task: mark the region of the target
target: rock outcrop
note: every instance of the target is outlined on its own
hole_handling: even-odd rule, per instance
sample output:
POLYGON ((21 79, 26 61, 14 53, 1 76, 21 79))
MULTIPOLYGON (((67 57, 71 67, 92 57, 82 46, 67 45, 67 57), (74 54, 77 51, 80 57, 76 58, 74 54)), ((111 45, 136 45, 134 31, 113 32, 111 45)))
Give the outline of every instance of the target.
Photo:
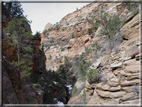
MULTIPOLYGON (((86 81, 87 83, 80 81, 80 77, 74 85, 72 92, 76 91, 78 94, 74 96, 73 94, 67 104, 85 104, 83 103, 90 104, 139 104, 140 99, 139 96, 140 91, 139 87, 141 86, 139 77, 140 71, 140 62, 141 58, 140 53, 140 49, 139 26, 140 21, 139 20, 139 12, 135 13, 136 12, 130 10, 125 3, 91 3, 91 4, 79 10, 67 15, 63 18, 61 20, 58 24, 53 25, 51 29, 46 32, 48 33, 41 33, 41 40, 47 60, 46 61, 46 69, 48 70, 50 69, 56 71, 60 65, 64 64, 64 59, 62 58, 66 55, 71 62, 74 58, 84 54, 83 53, 87 54, 85 58, 86 61, 93 61, 92 65, 88 69, 100 69, 100 75, 98 83, 94 83, 90 84, 86 81), (95 23, 95 19, 97 15, 102 9, 110 14, 115 14, 119 16, 120 20, 124 22, 121 25, 120 29, 113 38, 113 43, 114 47, 110 53, 107 39, 105 39, 105 35, 99 36, 104 26, 100 26, 96 29, 93 29, 93 23, 95 23), (98 50, 95 52, 90 52, 91 49, 98 50), (93 48, 94 43, 99 47, 93 48), (81 96, 85 96, 84 98, 81 96)), ((135 4, 132 3, 131 6, 133 7, 135 4)), ((78 70, 76 74, 78 74, 78 70)), ((88 72, 89 70, 85 71, 88 72)))

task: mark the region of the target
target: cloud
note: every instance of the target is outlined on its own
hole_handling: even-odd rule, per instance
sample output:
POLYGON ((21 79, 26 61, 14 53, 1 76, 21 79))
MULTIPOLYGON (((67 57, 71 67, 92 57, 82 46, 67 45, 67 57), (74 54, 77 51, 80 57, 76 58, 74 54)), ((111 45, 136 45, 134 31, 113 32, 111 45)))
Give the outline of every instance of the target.
POLYGON ((34 35, 36 31, 38 31, 42 32, 46 24, 49 23, 56 24, 54 23, 58 22, 65 16, 69 13, 71 13, 76 10, 77 7, 79 9, 89 3, 21 3, 24 11, 24 15, 25 15, 29 16, 27 18, 28 20, 32 20, 31 27, 33 33, 34 35))

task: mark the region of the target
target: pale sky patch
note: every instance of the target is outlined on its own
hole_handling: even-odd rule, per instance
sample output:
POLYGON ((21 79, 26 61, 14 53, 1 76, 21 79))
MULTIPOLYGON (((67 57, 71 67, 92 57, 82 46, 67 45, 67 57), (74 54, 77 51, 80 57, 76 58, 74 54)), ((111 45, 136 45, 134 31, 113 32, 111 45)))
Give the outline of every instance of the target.
POLYGON ((81 7, 85 6, 90 3, 21 3, 24 11, 24 15, 27 15, 27 19, 31 21, 32 21, 31 26, 31 28, 34 35, 36 31, 38 31, 42 32, 44 28, 47 23, 55 24, 55 23, 60 21, 62 18, 68 14, 73 12, 76 11, 76 8, 80 9, 81 7))

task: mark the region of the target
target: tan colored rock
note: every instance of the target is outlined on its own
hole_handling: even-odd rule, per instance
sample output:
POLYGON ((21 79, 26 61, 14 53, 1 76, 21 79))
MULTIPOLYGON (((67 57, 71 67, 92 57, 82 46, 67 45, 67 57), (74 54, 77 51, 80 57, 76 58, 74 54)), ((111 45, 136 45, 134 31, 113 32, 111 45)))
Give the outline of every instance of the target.
POLYGON ((78 89, 83 89, 85 84, 85 83, 80 80, 78 80, 75 84, 75 85, 77 88, 78 89))
POLYGON ((46 30, 47 30, 53 26, 51 23, 47 23, 43 31, 46 30))
POLYGON ((140 106, 141 104, 141 99, 135 99, 137 100, 133 100, 122 102, 122 104, 134 104, 136 106, 140 106))
POLYGON ((80 103, 81 102, 79 98, 79 96, 74 96, 76 97, 71 97, 69 101, 68 100, 68 104, 73 104, 80 103))
POLYGON ((130 81, 128 81, 126 80, 121 82, 120 85, 123 86, 127 86, 137 84, 141 83, 140 82, 140 80, 138 79, 130 81))
POLYGON ((129 92, 129 93, 134 91, 134 88, 140 89, 140 88, 139 84, 138 86, 128 86, 122 87, 122 91, 123 90, 127 92, 129 92))
POLYGON ((121 28, 120 32, 122 32, 122 37, 126 39, 129 39, 134 38, 139 36, 139 14, 137 14, 132 20, 127 23, 121 28))
POLYGON ((121 98, 120 101, 121 102, 132 99, 136 96, 135 95, 132 91, 132 93, 128 93, 121 98))
POLYGON ((101 83, 97 84, 96 85, 96 89, 98 89, 106 91, 120 91, 121 90, 121 86, 120 85, 116 87, 110 87, 109 85, 101 83))
POLYGON ((129 81, 135 79, 139 79, 139 76, 133 75, 135 76, 131 76, 127 77, 128 82, 129 81))
MULTIPOLYGON (((130 77, 131 76, 139 76, 141 74, 137 73, 130 73, 123 71, 125 70, 116 71, 118 72, 117 75, 119 73, 123 75, 124 76, 130 77)), ((116 73, 115 72, 115 74, 116 74, 116 73)))
POLYGON ((119 84, 119 82, 109 81, 108 80, 107 84, 112 87, 117 87, 119 84))
POLYGON ((122 97, 126 92, 123 91, 115 92, 103 91, 96 89, 97 94, 101 96, 101 97, 108 98, 115 98, 122 97))
POLYGON ((131 65, 140 65, 140 61, 136 61, 135 59, 130 59, 132 60, 125 61, 123 64, 128 66, 131 65))
POLYGON ((138 65, 132 65, 130 66, 126 66, 125 68, 126 72, 133 73, 138 73, 140 68, 140 66, 138 65))
POLYGON ((89 100, 87 104, 101 104, 105 101, 100 97, 99 97, 97 93, 94 91, 94 93, 90 100, 89 100))
POLYGON ((123 64, 121 62, 116 64, 115 63, 110 65, 110 68, 113 69, 122 67, 123 64))

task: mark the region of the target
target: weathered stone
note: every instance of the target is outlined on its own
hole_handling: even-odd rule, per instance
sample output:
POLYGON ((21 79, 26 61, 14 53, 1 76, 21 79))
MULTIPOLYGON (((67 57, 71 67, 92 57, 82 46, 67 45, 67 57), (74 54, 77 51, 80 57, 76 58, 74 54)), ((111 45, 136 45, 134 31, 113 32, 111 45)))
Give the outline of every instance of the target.
POLYGON ((129 81, 135 79, 139 79, 139 76, 133 75, 135 76, 128 76, 127 79, 129 81))
POLYGON ((133 93, 128 93, 123 96, 120 100, 120 102, 127 101, 125 100, 130 100, 135 98, 135 94, 132 92, 133 93))
POLYGON ((133 73, 138 73, 140 68, 140 66, 138 65, 132 65, 130 66, 126 66, 125 68, 126 72, 133 73))
POLYGON ((116 64, 115 63, 110 65, 110 68, 113 69, 122 67, 122 63, 121 62, 116 64))
POLYGON ((138 79, 130 81, 128 81, 126 80, 121 82, 120 85, 123 86, 127 86, 137 84, 141 83, 140 82, 140 80, 138 79))
POLYGON ((75 84, 75 85, 77 88, 78 89, 83 89, 84 88, 84 84, 86 84, 80 80, 78 80, 75 84))
POLYGON ((108 98, 115 98, 122 97, 126 92, 123 91, 115 92, 103 91, 96 89, 97 94, 101 96, 101 97, 108 98))
POLYGON ((108 80, 107 84, 112 87, 115 87, 119 85, 119 82, 109 81, 108 80))
POLYGON ((130 55, 131 59, 135 58, 136 55, 139 54, 139 49, 138 49, 130 55))
POLYGON ((110 87, 109 85, 101 83, 97 84, 96 85, 96 89, 98 89, 106 91, 120 91, 121 90, 121 86, 120 85, 116 87, 110 87))
POLYGON ((129 86, 121 87, 122 89, 123 90, 130 93, 130 92, 134 92, 134 89, 138 89, 139 91, 139 85, 137 86, 129 86))
POLYGON ((134 57, 136 57, 136 60, 138 60, 142 59, 142 55, 140 55, 140 53, 134 57))
POLYGON ((117 72, 123 75, 124 76, 128 76, 126 77, 131 76, 139 76, 139 73, 133 73, 125 72, 124 70, 121 70, 117 72))
POLYGON ((79 96, 74 96, 76 97, 71 97, 69 101, 68 100, 68 104, 73 104, 80 103, 81 102, 79 98, 79 96))
POLYGON ((97 68, 101 63, 99 60, 98 61, 92 64, 90 68, 93 69, 97 69, 97 68))
POLYGON ((95 90, 94 93, 90 100, 89 100, 87 104, 101 104, 105 101, 101 98, 100 98, 96 92, 95 90))
POLYGON ((141 104, 141 99, 135 99, 137 100, 133 100, 122 102, 122 104, 134 104, 136 106, 140 106, 141 104))
POLYGON ((132 60, 125 61, 123 64, 128 66, 129 65, 140 65, 140 61, 136 61, 135 59, 130 59, 132 60))

